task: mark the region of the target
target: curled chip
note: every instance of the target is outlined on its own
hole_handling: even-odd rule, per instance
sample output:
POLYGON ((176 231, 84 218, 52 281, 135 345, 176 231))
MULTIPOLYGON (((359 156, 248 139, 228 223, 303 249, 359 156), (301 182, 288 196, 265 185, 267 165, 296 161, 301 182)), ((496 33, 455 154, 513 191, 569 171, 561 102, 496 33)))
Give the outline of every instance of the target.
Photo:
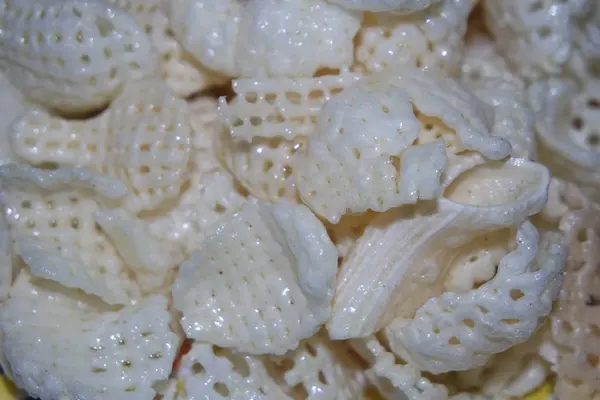
POLYGON ((558 79, 550 79, 543 81, 537 81, 529 87, 529 101, 536 114, 536 126, 540 148, 540 160, 546 164, 557 178, 573 182, 580 186, 586 194, 596 201, 600 199, 600 95, 600 80, 588 80, 583 87, 569 81, 558 79))
POLYGON ((0 32, 0 64, 9 80, 30 99, 48 107, 70 112, 77 112, 100 108, 116 97, 125 82, 149 77, 157 72, 157 60, 148 37, 127 14, 100 1, 18 0, 5 0, 0 11, 0 21, 2 25, 0 32))
POLYGON ((171 317, 167 309, 167 299, 159 294, 143 299, 136 305, 116 310, 110 309, 93 298, 43 281, 32 280, 25 274, 21 274, 12 289, 9 298, 0 308, 1 348, 13 379, 32 396, 48 399, 75 398, 151 399, 156 394, 152 386, 157 381, 167 379, 178 348, 179 340, 169 327, 171 317))
POLYGON ((103 114, 87 121, 65 120, 51 115, 45 110, 36 107, 15 123, 11 137, 11 143, 14 150, 20 157, 35 165, 46 163, 66 164, 93 169, 103 174, 122 180, 131 191, 123 206, 133 212, 155 208, 165 201, 178 195, 187 177, 192 130, 188 108, 183 100, 176 98, 166 85, 159 81, 152 80, 130 84, 103 114))
POLYGON ((458 75, 464 44, 464 35, 466 31, 468 15, 473 3, 471 0, 443 0, 422 10, 406 15, 401 15, 390 13, 371 14, 366 16, 362 27, 357 38, 356 55, 356 61, 369 72, 374 72, 399 65, 410 66, 447 75, 458 75))
POLYGON ((211 0, 184 0, 170 2, 166 7, 170 25, 182 46, 196 58, 202 65, 230 76, 261 77, 303 76, 310 77, 321 68, 349 68, 353 60, 353 38, 360 26, 360 14, 320 0, 225 0, 216 2, 211 0))
POLYGON ((179 277, 173 288, 174 305, 182 314, 181 323, 188 337, 252 354, 281 354, 296 347, 300 340, 312 336, 329 317, 337 267, 337 251, 327 235, 324 227, 305 206, 285 204, 274 205, 246 203, 237 213, 218 222, 193 254, 192 259, 181 265, 179 277))
MULTIPOLYGON (((450 146, 456 145, 459 151, 473 150, 491 159, 505 158, 511 151, 510 141, 491 135, 487 106, 453 80, 429 76, 416 69, 397 69, 371 76, 352 86, 325 104, 317 120, 318 134, 309 138, 306 150, 297 159, 296 167, 298 175, 297 182, 302 200, 319 215, 335 223, 343 214, 364 212, 369 209, 382 212, 399 205, 437 198, 442 188, 441 176, 448 164, 448 152, 455 155, 450 146), (421 134, 421 130, 432 130, 422 124, 416 115, 435 116, 454 131, 458 143, 445 142, 443 138, 425 139, 423 145, 415 142, 429 133, 421 134)), ((459 173, 459 164, 450 164, 452 179, 459 173)))
POLYGON ((391 348, 405 360, 409 360, 421 370, 439 374, 450 371, 465 370, 484 365, 492 355, 502 352, 515 345, 526 341, 538 328, 540 320, 549 314, 562 282, 562 268, 567 255, 567 247, 559 233, 545 234, 540 243, 537 231, 530 222, 526 222, 518 228, 515 249, 503 257, 493 278, 478 288, 463 293, 447 292, 438 297, 431 298, 419 308, 412 319, 397 318, 386 328, 391 348))
POLYGON ((504 162, 491 163, 473 168, 462 175, 447 189, 433 211, 427 203, 415 206, 398 208, 384 213, 372 220, 343 263, 339 274, 332 316, 327 325, 331 338, 338 339, 360 337, 371 334, 384 327, 396 317, 409 318, 426 301, 443 293, 445 275, 473 253, 473 241, 503 228, 517 225, 541 210, 546 201, 549 182, 549 172, 541 165, 524 160, 512 159, 504 162))
POLYGON ((337 4, 348 9, 373 12, 392 12, 406 14, 426 9, 433 4, 436 4, 443 0, 328 0, 330 3, 337 4))

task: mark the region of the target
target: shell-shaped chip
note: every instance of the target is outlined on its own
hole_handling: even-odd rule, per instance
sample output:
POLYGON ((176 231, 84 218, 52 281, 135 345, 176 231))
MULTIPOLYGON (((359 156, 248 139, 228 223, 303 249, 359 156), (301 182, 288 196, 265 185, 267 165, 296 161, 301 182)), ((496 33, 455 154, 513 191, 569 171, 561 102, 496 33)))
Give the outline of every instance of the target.
POLYGON ((418 200, 436 199, 442 187, 441 176, 447 165, 446 145, 442 139, 419 145, 415 142, 423 127, 416 114, 436 117, 455 131, 459 148, 477 151, 492 159, 505 158, 511 151, 510 141, 492 135, 487 118, 487 106, 472 94, 450 79, 429 76, 416 69, 399 69, 373 75, 350 87, 326 103, 318 118, 318 134, 308 139, 306 151, 299 154, 296 167, 298 174, 297 182, 301 197, 316 213, 334 223, 345 213, 359 213, 370 209, 381 212, 402 204, 414 203, 418 200))
POLYGON ((239 211, 228 218, 220 220, 213 228, 214 233, 207 235, 190 260, 181 265, 178 279, 172 288, 175 307, 182 312, 181 323, 188 337, 253 354, 281 354, 296 347, 300 340, 312 336, 329 317, 337 267, 337 252, 320 221, 303 205, 280 204, 276 205, 246 203, 239 211))
POLYGON ((294 78, 237 79, 232 82, 233 89, 236 94, 235 98, 228 103, 224 97, 219 100, 219 113, 221 122, 226 125, 232 138, 249 142, 254 138, 259 137, 271 138, 280 137, 287 139, 292 139, 298 135, 305 136, 312 134, 318 113, 326 102, 333 96, 360 79, 360 75, 355 73, 343 72, 339 75, 334 75, 312 78, 294 78))
POLYGON ((148 37, 126 13, 103 2, 90 0, 47 1, 35 0, 3 0, 0 15, 2 26, 0 34, 0 63, 10 81, 29 98, 48 107, 70 112, 83 111, 100 108, 116 97, 125 82, 151 76, 157 72, 157 60, 148 37))
POLYGON ((548 0, 540 1, 500 0, 483 2, 483 6, 487 27, 494 37, 503 54, 513 67, 522 75, 531 79, 537 79, 542 76, 562 74, 575 52, 590 62, 600 59, 600 31, 597 27, 600 22, 600 12, 594 0, 548 0))
POLYGON ((397 316, 408 318, 426 301, 443 293, 444 278, 463 258, 468 259, 473 252, 472 241, 503 228, 519 224, 542 209, 546 201, 550 177, 546 168, 541 165, 524 160, 513 159, 503 162, 492 162, 472 169, 463 174, 449 187, 433 209, 426 203, 412 207, 403 207, 389 211, 373 219, 343 263, 339 274, 332 316, 327 325, 331 338, 338 339, 360 337, 376 332, 397 316))
POLYGON ((503 257, 493 278, 478 288, 463 293, 445 292, 441 296, 430 299, 417 310, 413 319, 395 319, 386 329, 392 350, 403 358, 415 364, 422 370, 438 374, 451 371, 465 370, 484 365, 493 354, 500 353, 517 344, 525 342, 536 330, 541 322, 550 312, 562 281, 562 273, 567 254, 567 246, 559 233, 548 233, 540 240, 536 228, 528 221, 519 227, 516 237, 516 249, 503 257))
POLYGON ((33 396, 51 400, 70 398, 152 399, 155 393, 151 385, 160 380, 167 379, 177 352, 179 340, 169 327, 171 316, 167 308, 167 298, 158 295, 146 298, 138 304, 115 311, 102 308, 89 298, 48 284, 30 281, 23 273, 12 288, 10 299, 3 304, 0 315, 0 328, 2 332, 1 347, 16 384, 33 396))
POLYGON ((360 26, 360 14, 320 0, 280 0, 252 1, 228 0, 216 2, 208 0, 186 0, 171 3, 166 7, 170 25, 181 45, 202 64, 211 69, 234 77, 299 76, 310 77, 321 68, 348 68, 353 62, 353 39, 360 26))
POLYGON ((155 80, 130 84, 103 114, 87 121, 66 120, 53 116, 41 109, 35 108, 15 123, 11 137, 11 143, 16 153, 31 164, 56 163, 92 168, 101 173, 122 180, 132 192, 125 202, 125 207, 133 212, 155 208, 165 201, 178 195, 187 178, 192 132, 189 111, 185 102, 175 96, 164 83, 155 80))
POLYGON ((119 182, 82 170, 64 168, 52 171, 39 170, 25 165, 9 164, 0 168, 0 199, 14 245, 14 250, 30 268, 33 275, 57 281, 68 287, 78 288, 100 297, 110 304, 128 304, 131 300, 139 297, 139 286, 129 276, 125 266, 108 239, 96 225, 95 214, 103 206, 112 206, 127 193, 119 182))
POLYGON ((529 87, 529 99, 531 106, 536 113, 536 127, 540 148, 539 160, 545 163, 556 177, 573 182, 584 189, 584 192, 596 200, 600 200, 600 95, 600 80, 591 80, 586 82, 584 86, 580 87, 565 80, 552 79, 545 81, 537 81, 529 87))
POLYGON ((11 149, 9 136, 12 128, 12 123, 28 111, 28 102, 20 92, 12 85, 4 74, 0 73, 0 114, 2 117, 0 120, 0 165, 18 161, 18 155, 11 149))
POLYGON ((390 13, 375 14, 366 16, 362 27, 359 32, 355 54, 356 61, 370 72, 378 71, 398 65, 405 65, 449 75, 455 75, 459 72, 468 17, 472 4, 472 0, 444 0, 423 10, 406 15, 401 15, 390 13))
POLYGON ((433 4, 436 4, 443 0, 328 0, 330 3, 337 4, 347 9, 374 12, 392 12, 406 14, 426 9, 433 4))

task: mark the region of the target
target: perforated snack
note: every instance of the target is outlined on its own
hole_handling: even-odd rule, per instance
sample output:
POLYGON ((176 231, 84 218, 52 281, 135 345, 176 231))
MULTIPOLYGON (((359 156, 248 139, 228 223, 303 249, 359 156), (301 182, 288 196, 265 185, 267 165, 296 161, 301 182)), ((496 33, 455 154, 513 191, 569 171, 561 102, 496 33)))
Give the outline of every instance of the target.
POLYGON ((192 130, 188 107, 184 101, 175 97, 165 84, 155 79, 129 85, 104 113, 92 119, 83 121, 62 119, 51 115, 43 109, 34 108, 16 123, 11 138, 11 143, 16 153, 31 164, 53 163, 91 168, 103 174, 120 179, 131 190, 123 206, 133 212, 155 208, 165 201, 178 195, 187 177, 192 130))
POLYGON ((49 107, 68 112, 84 111, 100 108, 116 97, 125 82, 144 78, 157 73, 157 60, 149 39, 127 14, 100 1, 71 0, 67 1, 15 0, 3 0, 0 20, 3 26, 0 36, 0 64, 9 80, 30 99, 49 107))
POLYGON ((252 1, 228 0, 215 3, 207 0, 185 0, 167 4, 167 14, 175 35, 184 48, 206 67, 233 77, 301 76, 310 77, 321 68, 348 68, 353 62, 353 38, 360 26, 360 14, 320 0, 280 0, 252 1))
POLYGON ((169 327, 171 317, 167 309, 167 299, 158 295, 148 297, 136 305, 114 311, 90 298, 43 281, 31 280, 26 274, 22 274, 13 286, 10 299, 3 304, 0 312, 1 346, 13 379, 31 395, 45 399, 86 398, 150 399, 155 395, 153 384, 160 380, 167 379, 178 348, 179 340, 169 327))
POLYGON ((598 94, 600 90, 600 82, 596 80, 588 80, 583 87, 567 80, 550 79, 545 81, 538 81, 529 87, 529 101, 536 114, 536 126, 540 147, 540 160, 546 164, 557 177, 577 184, 593 199, 600 200, 600 98, 598 94))
POLYGON ((574 57, 581 57, 591 63, 600 59, 600 32, 597 27, 600 20, 600 12, 594 0, 570 0, 566 1, 552 0, 535 1, 501 0, 483 2, 487 26, 495 38, 504 56, 519 73, 530 79, 536 79, 549 75, 559 75, 571 72, 569 65, 574 57))
POLYGON ((330 3, 337 4, 348 9, 373 12, 393 12, 403 14, 408 14, 425 9, 434 4, 438 3, 443 0, 328 0, 330 3))
POLYGON ((468 15, 473 4, 472 0, 443 0, 420 11, 405 15, 385 13, 367 15, 359 32, 355 54, 355 60, 369 72, 374 72, 398 65, 406 65, 447 75, 457 75, 459 71, 464 44, 463 37, 466 31, 468 15))
POLYGON ((337 267, 337 251, 327 235, 324 227, 305 206, 286 204, 273 205, 249 202, 229 218, 220 221, 213 228, 214 233, 204 239, 190 260, 181 265, 179 277, 173 288, 174 305, 182 314, 181 323, 188 337, 253 354, 281 354, 296 347, 301 339, 312 336, 329 317, 337 267))
POLYGON ((17 156, 11 148, 8 137, 10 133, 12 123, 28 111, 29 106, 28 102, 24 97, 9 81, 1 72, 0 74, 0 114, 2 117, 0 120, 0 165, 18 161, 17 156))
POLYGON ((549 314, 560 287, 562 279, 562 268, 567 255, 566 245, 559 233, 549 233, 540 238, 531 222, 524 222, 517 231, 515 249, 502 258, 492 279, 476 289, 465 292, 446 292, 438 297, 431 298, 418 309, 413 319, 400 318, 391 322, 386 329, 392 350, 425 371, 436 373, 469 369, 484 365, 490 357, 526 340, 535 332, 539 325, 539 321, 549 314))
POLYGON ((342 339, 366 336, 384 327, 396 317, 410 318, 418 308, 428 300, 444 293, 444 277, 458 265, 469 262, 471 256, 480 254, 480 249, 488 247, 485 238, 493 239, 492 233, 506 227, 518 225, 528 217, 539 212, 545 203, 550 178, 547 169, 538 164, 523 160, 514 159, 504 162, 488 164, 471 169, 458 178, 455 183, 446 190, 434 209, 427 203, 415 206, 393 209, 373 219, 350 253, 342 264, 339 274, 332 316, 327 325, 331 338, 342 339))
MULTIPOLYGON (((511 145, 507 140, 492 135, 486 105, 454 81, 425 74, 416 69, 394 69, 368 77, 330 100, 323 108, 317 120, 318 134, 308 140, 306 152, 300 153, 297 159, 298 187, 302 200, 319 215, 334 223, 344 214, 364 212, 368 209, 381 212, 402 204, 411 204, 419 200, 431 200, 437 198, 442 188, 441 176, 448 164, 447 148, 455 144, 459 150, 474 150, 491 159, 502 159, 510 153, 511 145), (416 113, 438 118, 455 132, 457 144, 440 139, 426 140, 422 143, 415 143, 423 126, 416 113)), ((459 173, 460 165, 451 164, 452 169, 449 174, 453 178, 459 173)))

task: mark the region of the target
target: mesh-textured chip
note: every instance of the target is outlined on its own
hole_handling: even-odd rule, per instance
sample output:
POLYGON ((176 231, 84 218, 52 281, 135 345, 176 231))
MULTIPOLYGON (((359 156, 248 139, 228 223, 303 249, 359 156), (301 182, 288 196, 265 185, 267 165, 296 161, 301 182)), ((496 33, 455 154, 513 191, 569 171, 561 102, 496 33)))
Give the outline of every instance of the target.
POLYGON ((392 12, 406 14, 426 9, 433 4, 438 3, 443 0, 328 0, 330 3, 337 4, 348 9, 373 12, 392 12))
POLYGON ((337 251, 327 235, 324 227, 305 206, 286 204, 275 205, 247 203, 236 213, 212 226, 213 233, 207 236, 194 253, 191 260, 182 264, 179 276, 173 288, 174 306, 183 313, 181 323, 188 337, 253 354, 281 354, 296 347, 300 340, 312 336, 329 317, 337 267, 337 251))
POLYGON ((100 1, 16 0, 2 0, 0 15, 2 26, 0 33, 0 63, 10 81, 29 98, 46 106, 66 111, 83 111, 102 107, 116 96, 124 82, 144 78, 157 73, 157 61, 150 40, 127 14, 100 1))
POLYGON ((31 167, 15 164, 0 166, 0 180, 1 184, 0 199, 14 245, 14 250, 29 266, 34 275, 57 281, 69 287, 79 288, 88 293, 96 295, 111 304, 126 304, 140 295, 137 283, 130 278, 124 264, 108 239, 96 224, 94 214, 104 205, 109 205, 127 193, 119 181, 112 181, 89 172, 67 168, 50 171, 39 170, 31 167))
MULTIPOLYGON (((269 374, 261 359, 251 356, 232 352, 231 350, 219 348, 210 344, 195 342, 190 351, 182 359, 176 377, 183 382, 181 393, 176 393, 172 400, 191 400, 220 399, 241 400, 252 399, 256 400, 279 399, 283 400, 290 399, 269 374)), ((166 400, 171 400, 168 396, 166 400)))
POLYGON ((192 130, 188 108, 184 101, 175 97, 164 83, 153 80, 130 84, 103 114, 93 119, 85 121, 71 121, 52 116, 42 109, 37 108, 31 111, 16 123, 11 138, 11 144, 18 155, 34 165, 50 162, 92 168, 106 175, 121 179, 132 190, 124 205, 133 212, 155 208, 163 202, 178 195, 187 177, 192 130))
POLYGON ((9 137, 12 127, 14 121, 26 113, 29 107, 27 100, 24 97, 9 81, 7 77, 0 73, 0 114, 2 117, 0 120, 0 165, 18 161, 18 157, 12 149, 10 145, 9 137))
POLYGON ((376 332, 397 316, 408 318, 426 301, 443 293, 446 274, 458 263, 465 252, 471 255, 473 251, 472 241, 504 227, 509 227, 520 223, 529 216, 538 213, 546 202, 549 174, 543 166, 523 160, 515 160, 499 163, 491 163, 471 169, 460 177, 449 187, 433 209, 426 203, 413 207, 404 207, 391 210, 373 219, 340 268, 332 316, 327 325, 331 338, 338 339, 360 337, 376 332))
POLYGON ((580 87, 565 80, 551 79, 546 81, 538 81, 529 87, 529 101, 536 114, 536 128, 540 146, 539 159, 549 167, 554 175, 561 179, 573 182, 582 187, 586 193, 596 200, 600 199, 600 95, 600 80, 590 80, 580 87))
POLYGON ((500 0, 483 2, 487 27, 494 37, 504 56, 521 75, 531 79, 538 79, 540 76, 562 74, 574 53, 590 61, 597 61, 600 57, 600 11, 595 0, 500 0))
POLYGON ((406 65, 450 75, 458 75, 464 44, 464 35, 466 31, 467 21, 472 4, 472 0, 444 0, 439 4, 433 5, 424 10, 406 15, 397 15, 386 13, 367 15, 358 36, 358 42, 355 53, 356 61, 365 67, 367 71, 378 71, 397 65, 406 65))
POLYGON ((232 81, 233 89, 237 95, 229 104, 224 97, 219 100, 219 112, 221 121, 226 125, 232 138, 244 140, 248 142, 257 137, 281 137, 287 139, 292 139, 298 135, 304 136, 312 134, 317 115, 323 106, 329 99, 360 79, 360 75, 343 71, 340 75, 311 78, 299 78, 239 79, 232 81))
POLYGON ((440 296, 430 299, 418 309, 413 319, 396 319, 386 328, 391 348, 405 360, 409 360, 423 370, 438 374, 450 371, 465 370, 484 365, 493 354, 500 353, 515 345, 526 341, 537 329, 540 321, 549 314, 561 285, 563 269, 568 250, 566 244, 558 233, 544 235, 541 240, 534 226, 528 221, 519 227, 516 237, 516 249, 501 259, 495 277, 478 288, 464 293, 446 292, 440 296))
POLYGON ((446 146, 455 145, 439 140, 410 147, 419 136, 422 126, 416 113, 437 117, 456 132, 459 149, 480 151, 484 156, 494 159, 505 158, 511 151, 510 141, 492 135, 485 104, 452 80, 428 75, 416 69, 399 69, 373 75, 352 86, 325 104, 318 118, 318 133, 308 140, 306 152, 301 152, 297 158, 298 186, 302 200, 318 214, 332 222, 337 222, 342 214, 363 212, 369 209, 381 212, 396 206, 436 198, 441 189, 440 177, 447 164, 446 146))
POLYGON ((0 316, 0 328, 3 332, 1 346, 17 385, 25 389, 30 395, 50 400, 70 398, 103 399, 151 399, 154 395, 153 383, 168 377, 177 352, 179 339, 169 328, 171 317, 167 309, 167 298, 160 296, 153 296, 118 311, 109 310, 76 292, 72 292, 44 283, 37 284, 28 280, 27 276, 21 274, 12 290, 10 299, 2 305, 0 316))
POLYGON ((230 0, 215 2, 208 0, 186 0, 169 3, 167 9, 170 25, 181 45, 201 63, 209 68, 231 76, 261 77, 272 76, 301 76, 310 77, 321 68, 348 68, 353 62, 353 38, 360 26, 360 14, 320 0, 280 0, 248 1, 230 0))

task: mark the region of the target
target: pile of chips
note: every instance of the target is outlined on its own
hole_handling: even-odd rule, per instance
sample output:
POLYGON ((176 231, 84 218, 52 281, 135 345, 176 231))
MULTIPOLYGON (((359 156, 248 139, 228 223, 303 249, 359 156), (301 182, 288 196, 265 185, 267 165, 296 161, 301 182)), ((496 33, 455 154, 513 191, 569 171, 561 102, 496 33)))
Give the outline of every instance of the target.
POLYGON ((524 397, 551 380, 557 399, 600 399, 600 4, 589 0, 0 0, 0 366, 21 390, 40 400, 198 400, 202 399, 265 400, 499 400, 524 397))

